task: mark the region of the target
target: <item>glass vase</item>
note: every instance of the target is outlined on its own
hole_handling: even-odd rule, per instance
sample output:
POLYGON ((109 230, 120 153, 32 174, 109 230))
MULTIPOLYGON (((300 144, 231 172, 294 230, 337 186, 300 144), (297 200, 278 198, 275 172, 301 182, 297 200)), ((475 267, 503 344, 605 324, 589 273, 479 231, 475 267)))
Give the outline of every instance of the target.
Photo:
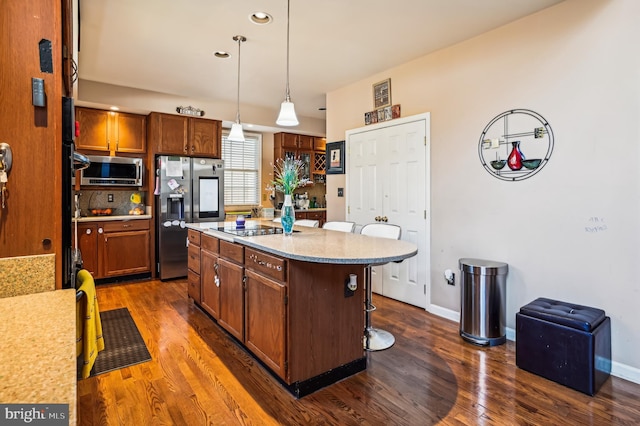
POLYGON ((513 141, 512 144, 512 150, 508 157, 507 164, 511 170, 516 171, 521 169, 523 165, 522 164, 522 160, 525 158, 520 149, 519 144, 520 146, 520 141, 513 141))
POLYGON ((295 220, 295 213, 291 198, 291 194, 285 194, 285 197, 281 212, 281 221, 282 227, 284 231, 284 235, 292 235, 293 231, 293 227, 295 220))

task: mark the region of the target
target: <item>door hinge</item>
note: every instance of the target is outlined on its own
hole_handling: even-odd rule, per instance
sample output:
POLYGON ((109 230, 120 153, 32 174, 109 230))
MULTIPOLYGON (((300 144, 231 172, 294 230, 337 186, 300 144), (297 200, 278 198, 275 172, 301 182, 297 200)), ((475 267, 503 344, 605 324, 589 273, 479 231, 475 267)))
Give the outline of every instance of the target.
POLYGON ((286 305, 288 304, 288 295, 284 295, 283 301, 285 306, 286 305))
POLYGON ((348 206, 347 211, 348 209, 348 214, 350 214, 350 206, 348 206))
POLYGON ((288 371, 288 361, 284 361, 284 372, 287 373, 288 371))
POLYGON ((426 294, 426 284, 424 284, 423 288, 423 292, 425 296, 426 294))
POLYGON ((424 219, 427 219, 427 214, 425 209, 424 212, 424 219))
POLYGON ((424 136, 424 144, 426 147, 427 143, 427 138, 428 137, 424 136))

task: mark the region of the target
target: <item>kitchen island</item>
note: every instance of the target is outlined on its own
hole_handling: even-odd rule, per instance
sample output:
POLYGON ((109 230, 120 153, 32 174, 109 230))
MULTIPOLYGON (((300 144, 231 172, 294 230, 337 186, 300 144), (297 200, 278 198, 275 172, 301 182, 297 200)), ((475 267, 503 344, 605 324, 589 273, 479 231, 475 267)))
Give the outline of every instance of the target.
MULTIPOLYGON (((411 243, 314 228, 296 227, 294 235, 273 234, 244 236, 230 223, 196 223, 186 225, 189 229, 189 296, 224 329, 268 368, 294 396, 300 397, 365 369, 366 359, 363 348, 364 318, 364 290, 365 268, 370 265, 401 261, 417 254, 417 247, 411 243), (357 287, 352 292, 347 285, 351 274, 356 276, 357 287)), ((253 221, 246 224, 248 230, 262 226, 265 232, 274 231, 280 225, 264 222, 253 221)))

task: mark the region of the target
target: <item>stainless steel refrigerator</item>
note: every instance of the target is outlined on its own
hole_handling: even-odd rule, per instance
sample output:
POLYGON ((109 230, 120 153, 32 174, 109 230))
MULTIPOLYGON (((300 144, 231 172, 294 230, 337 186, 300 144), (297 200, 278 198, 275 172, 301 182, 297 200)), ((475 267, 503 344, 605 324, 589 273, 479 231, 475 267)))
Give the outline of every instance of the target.
POLYGON ((157 156, 156 161, 156 224, 158 273, 161 280, 187 276, 187 223, 198 222, 224 221, 224 172, 223 161, 218 159, 171 156, 157 156))

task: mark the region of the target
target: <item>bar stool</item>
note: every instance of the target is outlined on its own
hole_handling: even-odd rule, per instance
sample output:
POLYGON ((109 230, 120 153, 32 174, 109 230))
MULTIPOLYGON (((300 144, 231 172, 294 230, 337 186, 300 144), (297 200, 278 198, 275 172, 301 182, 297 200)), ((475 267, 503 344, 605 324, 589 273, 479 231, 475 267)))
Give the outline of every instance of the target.
MULTIPOLYGON (((371 314, 376 308, 372 303, 372 292, 371 271, 372 265, 366 265, 365 284, 366 298, 365 303, 365 327, 363 341, 364 349, 368 351, 377 351, 387 349, 395 343, 395 339, 393 335, 387 331, 374 328, 371 325, 371 314)), ((363 226, 360 233, 369 236, 399 240, 401 235, 401 226, 384 223, 371 223, 363 226)))
POLYGON ((294 226, 295 225, 318 228, 319 226, 319 222, 318 220, 308 219, 299 219, 294 222, 294 226))
POLYGON ((355 222, 339 221, 329 221, 324 223, 322 227, 324 229, 339 231, 348 233, 352 233, 355 228, 355 222))

